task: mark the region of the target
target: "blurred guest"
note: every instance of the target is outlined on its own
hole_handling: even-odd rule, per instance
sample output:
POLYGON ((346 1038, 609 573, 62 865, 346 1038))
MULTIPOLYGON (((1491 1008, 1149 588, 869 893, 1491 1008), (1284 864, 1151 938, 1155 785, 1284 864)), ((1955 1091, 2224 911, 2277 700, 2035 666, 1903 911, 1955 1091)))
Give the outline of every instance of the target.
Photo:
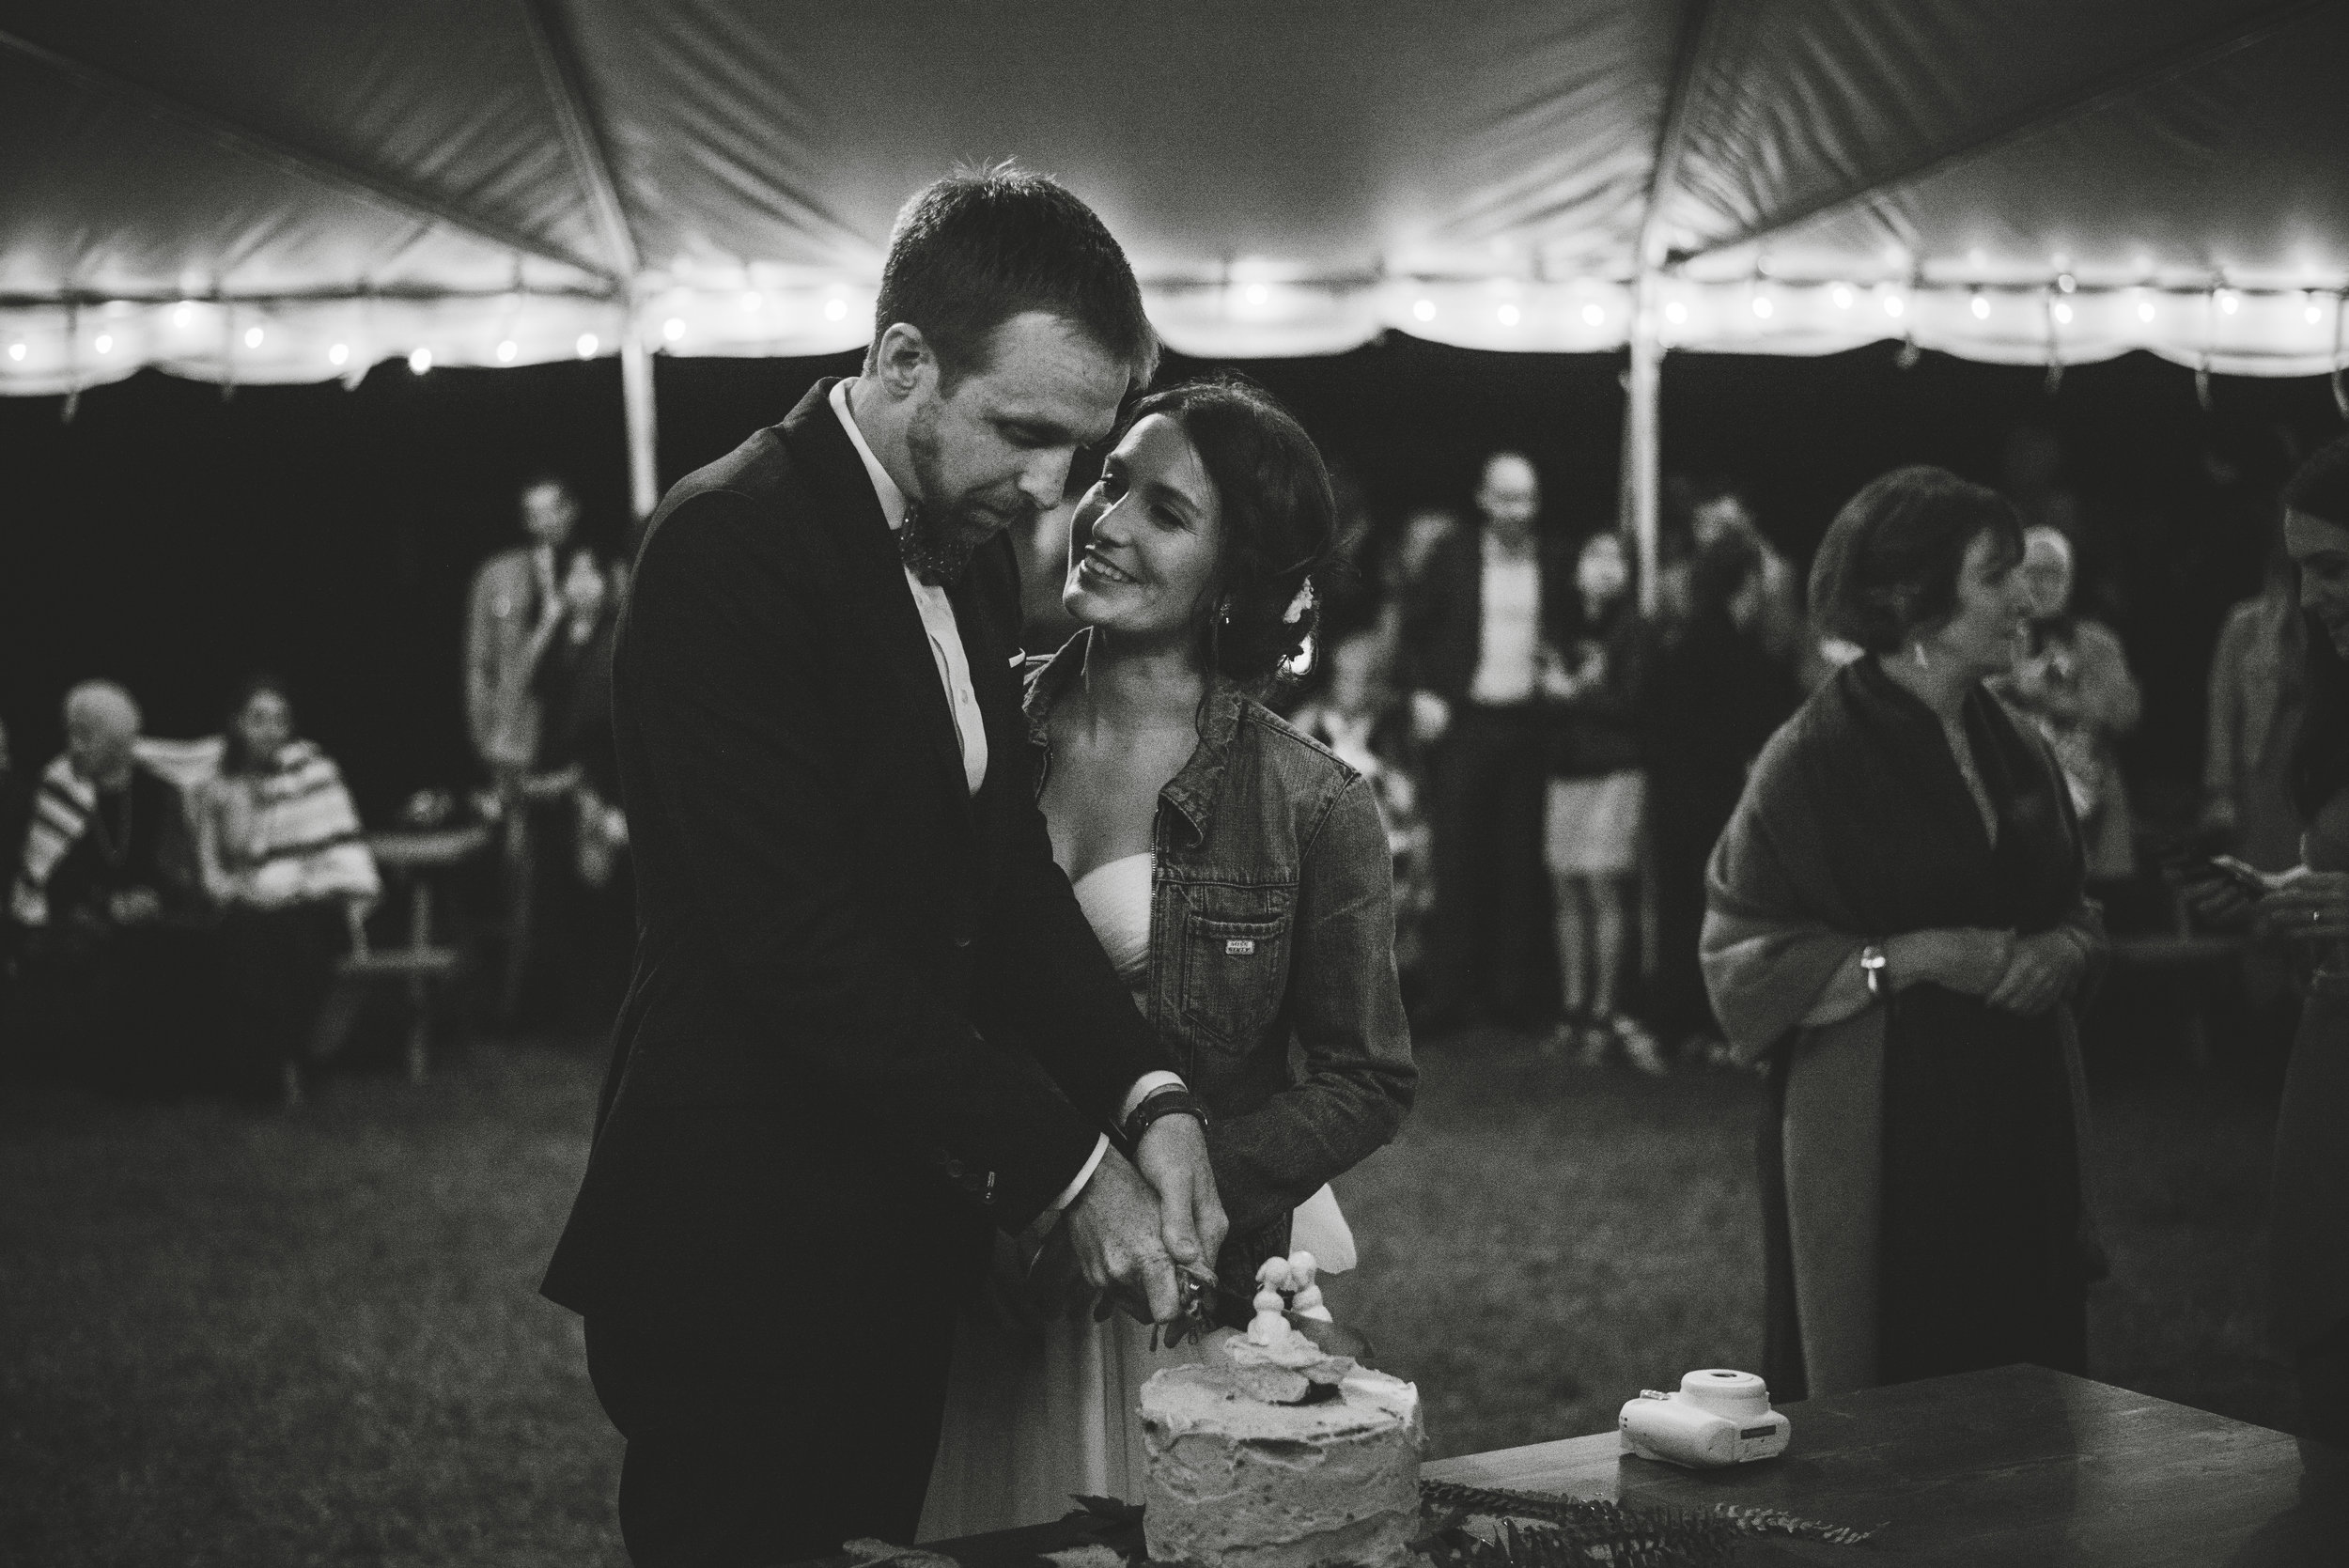
POLYGON ((2233 606, 2222 627, 2209 675, 2202 825, 2212 840, 2262 871, 2279 871, 2299 862, 2302 824, 2291 792, 2291 764, 2303 706, 2305 645, 2295 571, 2279 533, 2261 594, 2233 606))
POLYGON ((246 682, 230 707, 219 773, 197 789, 194 802, 198 860, 204 890, 221 913, 221 939, 228 962, 240 1033, 227 1068, 236 1086, 256 1091, 297 1070, 333 982, 334 958, 349 948, 358 918, 381 892, 376 868, 360 836, 360 822, 334 763, 312 742, 296 738, 293 709, 282 681, 258 675, 246 682))
POLYGON ((563 617, 566 607, 563 582, 569 566, 568 551, 582 513, 578 500, 566 481, 550 474, 530 478, 520 490, 519 503, 526 544, 493 554, 476 571, 470 592, 465 650, 466 701, 470 732, 476 755, 496 781, 531 768, 536 756, 543 715, 535 686, 537 657, 545 649, 549 629, 563 617))
MULTIPOLYGON (((12 856, 21 845, 31 805, 30 784, 16 768, 5 723, 0 723, 0 856, 12 856)), ((18 958, 17 949, 19 929, 12 920, 0 919, 0 1035, 7 1032, 18 958)), ((13 862, 0 862, 8 864, 13 881, 13 862)))
POLYGON ((208 913, 196 878, 184 801, 175 787, 136 761, 141 712, 127 691, 111 683, 93 681, 74 687, 63 705, 68 749, 43 770, 10 888, 9 914, 24 954, 25 1042, 52 1068, 90 1088, 138 1094, 177 1093, 190 1085, 193 1066, 210 1057, 219 1017, 205 924, 208 913))
POLYGON ((2114 743, 2138 724, 2142 701, 2119 639, 2108 627, 2070 613, 2074 579, 2072 544, 2054 527, 2041 524, 2024 530, 2024 558, 2017 576, 2029 601, 2030 619, 2021 657, 1992 689, 2030 718, 2054 751, 2086 838, 2088 873, 2091 881, 2119 881, 2136 873, 2132 814, 2114 743))
POLYGON ((507 1023, 574 1018, 600 1023, 620 999, 632 939, 626 888, 615 888, 629 837, 621 807, 612 716, 612 646, 618 616, 617 577, 590 551, 572 555, 561 581, 558 614, 538 624, 522 654, 532 673, 530 696, 538 715, 529 768, 508 778, 509 849, 519 841, 518 857, 509 861, 509 912, 518 937, 509 954, 502 1012, 507 1023))
POLYGON ((2026 424, 2011 427, 2004 440, 1999 457, 1999 489, 2014 505, 2024 528, 2050 527, 2071 541, 2076 554, 2076 599, 2092 615, 2108 625, 2123 624, 2129 598, 2115 574, 2101 520, 2086 507, 2069 481, 2064 446, 2056 432, 2041 425, 2026 424))
POLYGON ((1475 499, 1482 525, 1456 533, 1434 550, 1404 617, 1402 642, 1411 687, 1415 735, 1430 751, 1429 812, 1434 836, 1435 900, 1419 1022, 1437 1032, 1489 1017, 1530 1024, 1548 1010, 1536 991, 1540 943, 1547 918, 1541 840, 1547 783, 1545 718, 1539 675, 1544 604, 1551 592, 1570 592, 1571 564, 1545 548, 1536 530, 1542 490, 1534 466, 1519 453, 1501 452, 1487 459, 1475 499))
POLYGON ((1621 535, 1605 530, 1589 536, 1579 554, 1573 586, 1551 619, 1543 687, 1558 707, 1551 739, 1545 847, 1550 877, 1563 1017, 1552 1038, 1557 1047, 1576 1050, 1584 1065, 1599 1065, 1615 1049, 1641 1071, 1660 1074, 1668 1068, 1656 1040, 1639 1020, 1619 1009, 1632 927, 1632 897, 1643 842, 1646 785, 1641 766, 1641 689, 1647 663, 1647 629, 1632 596, 1629 562, 1621 535))
POLYGON ((1774 1391, 1804 1397, 2026 1361, 2077 1374, 2084 1370, 2087 1259, 2077 1048, 2071 1008, 2104 946, 2099 920, 2084 894, 2084 849, 2063 782, 2046 748, 1983 687, 2006 665, 2031 602, 2019 576, 2021 529, 2004 498, 1937 468, 1894 470, 1860 489, 1831 524, 1813 567, 1812 597, 1826 629, 1864 647, 1768 744, 1711 862, 1704 974, 1740 1059, 1769 1059, 1771 1093, 1763 1150, 1769 1313, 1765 1373, 1774 1391))
POLYGON ((1766 602, 1760 552, 1750 534, 1734 530, 1716 536, 1691 562, 1687 618, 1667 635, 1657 651, 1643 701, 1657 949, 1651 1021, 1686 1053, 1714 1054, 1717 1032, 1698 961, 1706 860, 1739 800, 1752 758, 1797 705, 1798 692, 1786 668, 1768 656, 1757 631, 1766 602))
POLYGON ((1386 664, 1389 645, 1375 630, 1359 630, 1335 642, 1325 656, 1329 683, 1291 716, 1291 723, 1361 773, 1369 783, 1385 826, 1392 863, 1396 962, 1407 974, 1416 969, 1422 955, 1424 919, 1432 898, 1432 876, 1427 828, 1421 811, 1408 712, 1392 687, 1386 664))
POLYGON ((2268 1225, 2271 1274, 2270 1309, 2276 1339, 2295 1364, 2303 1436, 2349 1449, 2349 1141, 2341 1132, 2349 1112, 2349 438, 2339 438, 2313 454, 2284 488, 2284 541, 2300 577, 2300 602, 2307 613, 2305 706, 2293 766, 2294 795, 2304 821, 2302 875, 2259 901, 2264 927, 2302 947, 2312 971, 2287 1072, 2279 1120, 2268 1225))

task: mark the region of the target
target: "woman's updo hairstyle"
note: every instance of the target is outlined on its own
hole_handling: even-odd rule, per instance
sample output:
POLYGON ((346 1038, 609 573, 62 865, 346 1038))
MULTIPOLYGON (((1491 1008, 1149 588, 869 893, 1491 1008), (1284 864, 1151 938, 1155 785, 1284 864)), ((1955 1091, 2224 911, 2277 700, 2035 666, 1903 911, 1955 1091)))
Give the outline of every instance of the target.
POLYGON ((1965 555, 1975 538, 1989 533, 2010 565, 2022 559, 2022 530, 2013 505, 1998 492, 1937 467, 1918 464, 1891 471, 1868 483, 1845 505, 1829 526, 1814 559, 1809 585, 1813 619, 1819 630, 1877 654, 1893 652, 1953 613, 1965 555))
POLYGON ((1336 507, 1329 474, 1317 448, 1298 421, 1271 396, 1244 379, 1229 375, 1186 382, 1152 394, 1136 403, 1126 427, 1154 414, 1165 414, 1184 429, 1218 494, 1222 539, 1199 632, 1203 666, 1251 690, 1262 689, 1302 649, 1318 622, 1312 594, 1299 606, 1300 591, 1328 558, 1335 537, 1336 507))

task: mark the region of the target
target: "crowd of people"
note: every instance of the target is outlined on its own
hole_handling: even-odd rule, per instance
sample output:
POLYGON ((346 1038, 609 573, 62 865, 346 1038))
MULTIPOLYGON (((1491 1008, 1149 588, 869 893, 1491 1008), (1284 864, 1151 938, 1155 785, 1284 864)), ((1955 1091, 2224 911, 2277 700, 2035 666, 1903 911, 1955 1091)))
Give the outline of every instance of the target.
MULTIPOLYGON (((262 673, 237 687, 217 734, 190 741, 147 737, 139 702, 118 683, 93 678, 63 696, 64 751, 37 772, 20 771, 0 733, 0 842, 8 845, 8 898, 0 927, 0 1074, 137 1098, 170 1098, 195 1092, 297 1099, 304 1066, 334 1054, 351 1024, 358 995, 336 983, 345 956, 367 952, 366 920, 381 900, 381 882, 350 792, 332 756, 298 733, 290 684, 262 673)), ((492 828, 502 952, 487 1010, 506 1025, 600 1024, 616 1003, 630 965, 626 826, 613 756, 610 714, 611 640, 627 569, 576 542, 579 501, 561 477, 536 475, 518 493, 525 542, 481 564, 470 598, 462 659, 468 727, 487 787, 419 794, 391 828, 439 829, 463 814, 492 828)))

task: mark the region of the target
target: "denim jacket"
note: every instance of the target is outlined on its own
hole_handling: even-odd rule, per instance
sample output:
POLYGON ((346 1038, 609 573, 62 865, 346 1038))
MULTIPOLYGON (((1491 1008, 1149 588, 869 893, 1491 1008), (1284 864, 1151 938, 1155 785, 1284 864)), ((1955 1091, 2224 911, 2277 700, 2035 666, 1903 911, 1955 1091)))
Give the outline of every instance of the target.
MULTIPOLYGON (((1227 1284, 1252 1292, 1255 1264, 1286 1247, 1289 1213, 1324 1184, 1392 1139, 1411 1103, 1417 1079, 1392 952, 1392 867, 1387 837, 1367 779, 1220 676, 1207 697, 1193 754, 1160 793, 1152 837, 1155 857, 1145 1017, 1213 1116, 1208 1144, 1219 1190, 1233 1228, 1221 1268, 1227 1284)), ((1081 631, 1030 676, 1025 707, 1039 794, 1050 766, 1049 713, 1081 670, 1090 631, 1081 631)))

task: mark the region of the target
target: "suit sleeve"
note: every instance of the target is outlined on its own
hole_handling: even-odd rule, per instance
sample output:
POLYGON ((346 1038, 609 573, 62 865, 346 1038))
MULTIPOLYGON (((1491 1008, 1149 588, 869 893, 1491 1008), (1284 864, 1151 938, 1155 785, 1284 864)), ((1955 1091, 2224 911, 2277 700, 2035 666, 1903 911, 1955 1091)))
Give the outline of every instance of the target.
POLYGON ((1021 1043, 1081 1110, 1106 1127, 1117 1125, 1128 1089, 1146 1072, 1174 1069, 1112 969, 1076 901, 1067 878, 1052 859, 1048 828, 1034 800, 1032 762, 1022 745, 991 758, 990 768, 1004 769, 1002 798, 1008 819, 1001 890, 993 917, 979 935, 974 955, 975 1008, 986 1026, 1021 1043))
POLYGON ((856 828, 823 699, 828 602, 836 602, 838 570, 808 538, 739 496, 714 491, 682 501, 646 547, 618 658, 616 702, 639 728, 652 801, 678 852, 706 939, 778 1051, 794 1053, 810 1079, 865 1107, 884 1141, 914 1157, 941 1145, 966 1164, 996 1172, 993 1214, 1005 1229, 1022 1227, 1076 1175, 1097 1143, 1098 1130, 1020 1060, 982 1039, 871 922, 856 893, 856 828))

